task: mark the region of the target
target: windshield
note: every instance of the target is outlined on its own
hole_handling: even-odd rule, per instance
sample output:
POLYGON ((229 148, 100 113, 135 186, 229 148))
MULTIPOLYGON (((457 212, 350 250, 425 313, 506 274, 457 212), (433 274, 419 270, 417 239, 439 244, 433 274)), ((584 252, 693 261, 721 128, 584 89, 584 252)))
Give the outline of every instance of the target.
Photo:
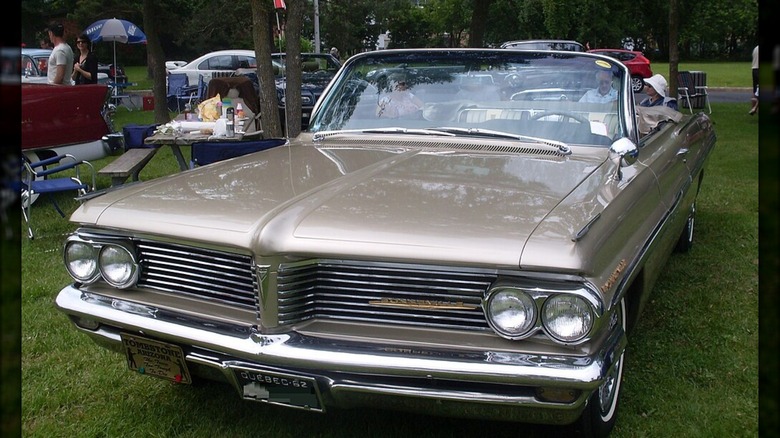
POLYGON ((347 62, 318 104, 309 127, 310 132, 391 128, 428 129, 456 127, 467 133, 477 133, 481 130, 548 139, 568 143, 607 145, 624 134, 625 129, 620 116, 628 86, 625 70, 617 61, 582 53, 519 52, 508 50, 463 50, 419 50, 379 51, 355 56, 347 62))

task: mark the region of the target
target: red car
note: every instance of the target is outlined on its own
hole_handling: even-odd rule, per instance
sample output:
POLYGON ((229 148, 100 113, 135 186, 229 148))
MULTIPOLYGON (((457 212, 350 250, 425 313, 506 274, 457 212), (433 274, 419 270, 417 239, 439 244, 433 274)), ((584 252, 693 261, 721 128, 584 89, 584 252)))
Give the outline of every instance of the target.
POLYGON ((650 60, 645 57, 642 52, 622 49, 592 49, 587 52, 596 53, 612 57, 620 61, 627 66, 632 78, 632 88, 635 93, 640 92, 644 86, 643 79, 651 77, 653 74, 650 64, 650 60))
POLYGON ((21 84, 21 149, 33 162, 56 155, 67 153, 75 156, 79 160, 92 160, 99 159, 114 153, 116 145, 110 144, 102 138, 113 131, 112 123, 106 102, 109 90, 105 84, 95 84, 75 86, 60 86, 45 84, 21 84))

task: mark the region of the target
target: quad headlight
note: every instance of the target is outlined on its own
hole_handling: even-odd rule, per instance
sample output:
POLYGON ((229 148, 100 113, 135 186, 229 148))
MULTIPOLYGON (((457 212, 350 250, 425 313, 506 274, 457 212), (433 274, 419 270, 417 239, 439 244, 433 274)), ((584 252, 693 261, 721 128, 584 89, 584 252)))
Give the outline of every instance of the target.
POLYGON ((564 344, 575 344, 584 340, 592 333, 597 321, 597 301, 594 301, 586 288, 578 287, 541 287, 533 285, 508 284, 504 282, 491 287, 482 306, 489 325, 499 336, 512 340, 524 339, 540 332, 544 332, 554 341, 564 344))
POLYGON ((76 281, 87 284, 92 283, 102 278, 108 283, 117 288, 125 288, 133 286, 139 277, 139 267, 131 247, 116 243, 103 243, 83 240, 74 236, 66 241, 64 251, 64 262, 69 273, 76 281))
POLYGON ((591 307, 585 300, 578 296, 566 294, 550 296, 544 303, 541 314, 543 324, 549 335, 558 340, 564 342, 574 342, 579 340, 586 336, 590 331, 593 325, 594 319, 591 307))
POLYGON ((119 245, 106 245, 101 248, 98 260, 101 274, 108 283, 119 288, 125 288, 131 286, 137 278, 138 268, 133 255, 127 248, 119 245))
POLYGON ((66 243, 64 255, 66 268, 71 276, 77 281, 85 283, 89 283, 96 280, 98 273, 96 254, 96 249, 91 243, 80 241, 74 241, 66 243))
POLYGON ((496 332, 505 337, 511 339, 520 339, 526 336, 536 324, 537 314, 536 306, 532 298, 525 292, 518 288, 506 287, 495 289, 487 301, 487 309, 488 321, 491 326, 496 332))

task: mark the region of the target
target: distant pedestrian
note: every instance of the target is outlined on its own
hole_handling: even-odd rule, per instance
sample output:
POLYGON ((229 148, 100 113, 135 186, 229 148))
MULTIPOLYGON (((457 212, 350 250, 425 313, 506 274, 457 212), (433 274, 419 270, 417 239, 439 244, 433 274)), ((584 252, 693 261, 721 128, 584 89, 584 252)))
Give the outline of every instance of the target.
POLYGON ((757 44, 753 50, 752 55, 752 95, 751 99, 752 105, 751 109, 749 111, 749 115, 753 115, 757 112, 758 108, 758 103, 759 69, 759 57, 758 52, 759 48, 757 44))
POLYGON ((86 34, 83 34, 77 38, 76 42, 79 53, 78 60, 74 64, 72 78, 76 85, 93 84, 97 84, 98 68, 98 63, 96 55, 91 50, 90 41, 86 34))
POLYGON ((47 29, 49 40, 55 45, 48 59, 47 78, 49 84, 60 85, 72 85, 71 79, 73 68, 73 62, 74 56, 71 47, 65 42, 64 35, 64 26, 60 23, 54 23, 47 29))
POLYGON ((340 55, 338 50, 336 47, 332 47, 330 50, 330 54, 336 58, 340 63, 341 60, 340 55))
POLYGON ((39 44, 41 49, 53 49, 53 46, 49 40, 48 37, 44 36, 40 38, 39 44))

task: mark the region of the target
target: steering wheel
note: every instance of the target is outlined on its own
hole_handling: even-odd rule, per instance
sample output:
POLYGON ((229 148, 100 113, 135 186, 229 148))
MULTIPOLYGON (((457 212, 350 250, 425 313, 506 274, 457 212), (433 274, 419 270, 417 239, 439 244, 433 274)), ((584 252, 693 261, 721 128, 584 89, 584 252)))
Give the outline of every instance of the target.
POLYGON ((575 113, 563 111, 544 111, 533 115, 529 120, 538 120, 545 117, 552 116, 558 116, 562 117, 566 119, 571 119, 583 124, 589 125, 591 123, 584 116, 575 113))

